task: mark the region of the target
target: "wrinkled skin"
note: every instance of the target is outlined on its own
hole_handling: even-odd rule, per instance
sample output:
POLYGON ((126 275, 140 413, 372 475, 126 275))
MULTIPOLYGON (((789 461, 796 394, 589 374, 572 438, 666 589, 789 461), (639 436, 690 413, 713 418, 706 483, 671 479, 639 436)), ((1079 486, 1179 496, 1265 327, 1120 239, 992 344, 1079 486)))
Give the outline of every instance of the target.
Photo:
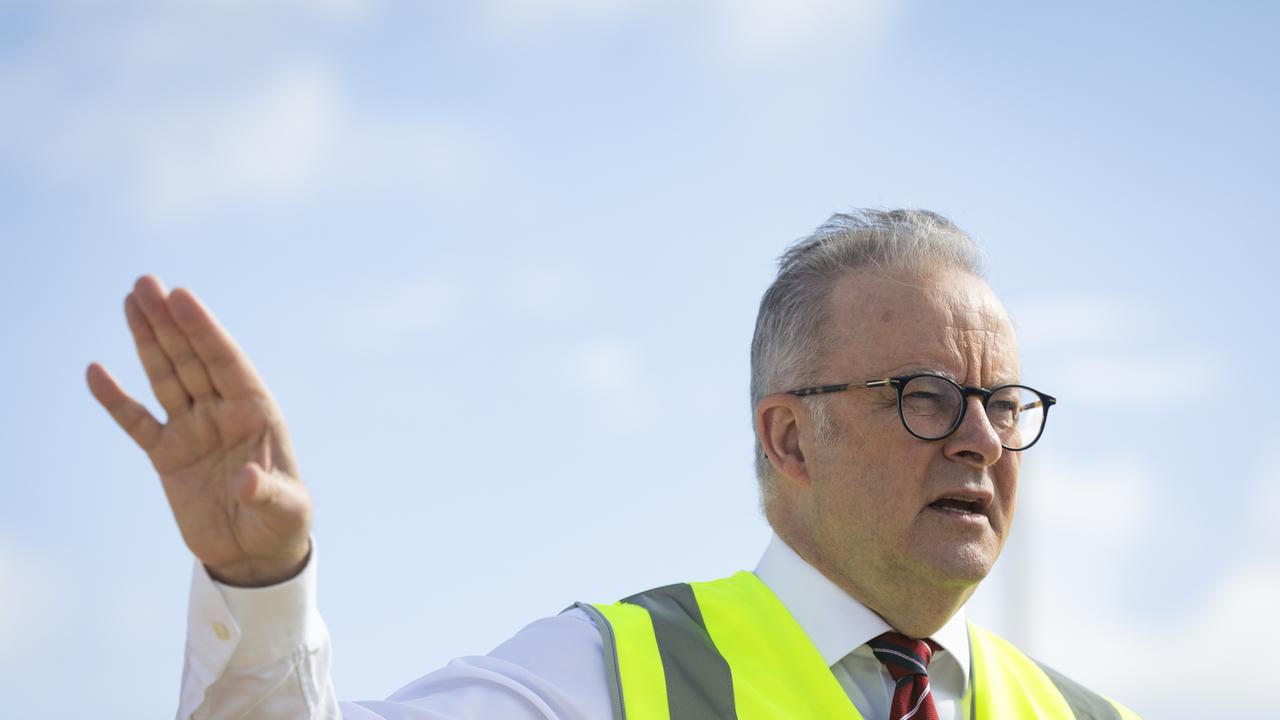
MULTIPOLYGON (((780 478, 776 495, 766 512, 779 535, 825 575, 902 632, 921 638, 942 626, 989 573, 1007 538, 1015 507, 1020 454, 1004 451, 977 398, 971 396, 962 426, 944 440, 925 441, 908 434, 898 418, 895 392, 889 388, 856 389, 828 396, 824 403, 834 435, 824 439, 815 431, 809 402, 783 393, 767 396, 757 409, 757 431, 780 478), (941 509, 934 503, 947 496, 979 504, 981 512, 959 513, 941 509)), ((836 284, 828 299, 827 350, 820 362, 820 384, 856 382, 923 371, 945 374, 963 385, 991 387, 1019 381, 1017 342, 1006 311, 984 281, 961 271, 947 270, 919 276, 853 271, 836 284)))

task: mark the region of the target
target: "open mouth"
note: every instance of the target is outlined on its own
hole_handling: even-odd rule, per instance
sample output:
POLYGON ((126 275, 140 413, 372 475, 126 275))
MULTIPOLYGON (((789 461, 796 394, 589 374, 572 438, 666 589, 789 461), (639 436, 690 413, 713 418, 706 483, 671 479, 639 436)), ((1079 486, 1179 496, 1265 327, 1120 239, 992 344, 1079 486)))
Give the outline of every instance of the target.
POLYGON ((958 498, 943 497, 929 504, 929 507, 942 511, 966 514, 981 514, 983 510, 982 503, 975 500, 969 500, 958 498))

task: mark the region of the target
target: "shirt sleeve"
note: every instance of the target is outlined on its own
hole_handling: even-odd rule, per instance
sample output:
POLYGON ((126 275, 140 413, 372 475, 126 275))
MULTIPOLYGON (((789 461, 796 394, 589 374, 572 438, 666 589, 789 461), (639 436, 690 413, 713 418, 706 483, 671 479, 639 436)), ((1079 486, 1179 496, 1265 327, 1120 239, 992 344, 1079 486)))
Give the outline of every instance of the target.
POLYGON ((212 720, 253 717, 336 718, 340 716, 330 674, 331 645, 329 635, 315 603, 316 563, 314 551, 304 571, 290 581, 263 588, 238 588, 215 582, 198 560, 194 566, 189 604, 186 653, 177 718, 181 720, 212 720))
POLYGON ((346 718, 350 720, 460 720, 472 718, 523 720, 608 720, 613 714, 605 672, 603 641, 589 616, 577 609, 533 622, 487 655, 460 658, 406 685, 383 701, 338 702, 330 674, 331 640, 316 606, 316 555, 313 544, 312 558, 302 573, 287 582, 265 588, 236 588, 215 582, 197 561, 193 574, 188 620, 187 648, 178 719, 217 720, 224 718, 346 718))

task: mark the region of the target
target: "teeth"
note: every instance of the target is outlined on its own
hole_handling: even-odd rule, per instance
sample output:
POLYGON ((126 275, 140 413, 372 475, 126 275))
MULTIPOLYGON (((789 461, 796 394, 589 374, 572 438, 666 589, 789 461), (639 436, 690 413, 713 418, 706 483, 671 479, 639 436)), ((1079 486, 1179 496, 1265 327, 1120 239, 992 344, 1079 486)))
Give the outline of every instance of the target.
POLYGON ((949 511, 964 514, 975 514, 980 512, 980 503, 975 500, 968 499, 951 496, 946 496, 930 504, 937 509, 949 511))

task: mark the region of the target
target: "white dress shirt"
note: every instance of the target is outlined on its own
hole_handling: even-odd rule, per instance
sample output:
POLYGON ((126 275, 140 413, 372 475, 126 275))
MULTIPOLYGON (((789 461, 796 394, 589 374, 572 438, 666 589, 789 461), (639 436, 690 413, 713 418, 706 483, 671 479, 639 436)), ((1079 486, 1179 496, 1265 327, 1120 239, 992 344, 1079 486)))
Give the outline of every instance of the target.
MULTIPOLYGON (((891 676, 866 643, 877 636, 893 629, 881 617, 846 593, 805 561, 774 534, 754 573, 770 588, 801 626, 865 720, 882 720, 888 717, 894 686, 891 676)), ((967 709, 962 701, 967 683, 969 666, 969 648, 965 614, 962 608, 932 638, 940 647, 929 664, 929 685, 940 720, 956 720, 967 717, 967 709)))
MULTIPOLYGON (((236 588, 213 582, 199 562, 194 569, 188 620, 187 651, 178 717, 211 720, 218 718, 327 718, 409 720, 500 718, 507 720, 609 720, 612 716, 601 637, 588 615, 576 609, 534 622, 485 656, 461 657, 401 688, 384 701, 338 702, 329 672, 331 648, 328 632, 316 608, 316 560, 314 556, 300 576, 279 585, 255 589, 236 588)), ((865 642, 891 629, 883 619, 841 590, 774 535, 754 572, 784 604, 808 635, 865 720, 887 719, 894 682, 865 642)), ((961 720, 968 715, 962 700, 968 676, 968 636, 962 610, 931 638, 941 646, 929 666, 930 684, 940 720, 961 720)))

